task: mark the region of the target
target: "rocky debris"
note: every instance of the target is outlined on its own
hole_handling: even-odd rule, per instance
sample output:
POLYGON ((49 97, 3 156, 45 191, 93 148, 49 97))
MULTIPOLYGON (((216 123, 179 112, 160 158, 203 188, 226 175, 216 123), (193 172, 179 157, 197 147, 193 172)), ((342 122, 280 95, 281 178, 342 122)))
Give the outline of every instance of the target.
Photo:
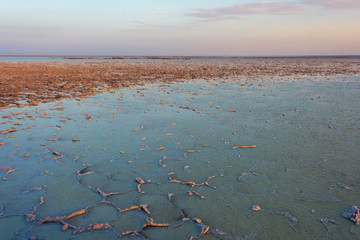
POLYGON ((357 225, 360 225, 360 208, 357 206, 352 206, 352 207, 349 211, 342 214, 342 217, 346 218, 347 219, 348 219, 353 222, 357 225))
POLYGON ((257 205, 254 205, 250 208, 254 211, 260 211, 261 209, 261 207, 257 205))

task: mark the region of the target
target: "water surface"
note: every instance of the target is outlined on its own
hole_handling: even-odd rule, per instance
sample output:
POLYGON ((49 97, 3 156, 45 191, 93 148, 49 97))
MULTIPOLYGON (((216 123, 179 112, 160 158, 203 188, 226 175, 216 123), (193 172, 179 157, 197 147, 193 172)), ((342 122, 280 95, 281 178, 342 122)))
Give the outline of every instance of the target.
POLYGON ((97 95, 90 98, 67 100, 27 107, 1 110, 2 122, 0 130, 18 129, 18 131, 1 135, 0 169, 0 235, 2 239, 21 239, 35 237, 41 239, 118 239, 123 232, 134 231, 140 235, 128 235, 128 239, 188 239, 192 236, 207 239, 360 239, 360 228, 340 215, 354 205, 360 205, 359 149, 360 131, 360 86, 359 77, 340 77, 332 81, 316 78, 298 79, 294 81, 259 82, 249 80, 244 84, 218 79, 213 81, 197 80, 173 84, 157 84, 128 88, 97 95), (84 209, 85 213, 60 222, 39 224, 45 219, 67 216, 84 209), (74 229, 108 222, 108 229, 79 232, 74 229), (151 219, 156 223, 170 224, 166 227, 142 228, 151 219), (143 209, 123 210, 146 204, 149 213, 143 209), (242 149, 233 147, 253 145, 257 148, 242 149), (261 211, 252 211, 252 205, 260 205, 261 211), (207 225, 211 229, 204 235, 200 234, 207 225), (65 231, 61 229, 66 223, 73 227, 65 231), (201 224, 194 222, 194 218, 201 219, 201 224), (139 185, 137 178, 147 183, 139 185), (82 139, 75 143, 71 139, 82 139))

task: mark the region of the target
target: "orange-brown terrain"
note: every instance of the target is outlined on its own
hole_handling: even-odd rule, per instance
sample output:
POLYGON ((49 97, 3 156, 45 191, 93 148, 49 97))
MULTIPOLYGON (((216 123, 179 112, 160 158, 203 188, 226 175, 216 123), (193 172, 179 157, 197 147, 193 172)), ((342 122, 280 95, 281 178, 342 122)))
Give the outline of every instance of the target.
POLYGON ((190 79, 205 79, 237 77, 255 79, 259 77, 263 79, 267 78, 275 80, 284 77, 322 76, 327 77, 343 75, 343 76, 360 75, 360 59, 356 58, 256 58, 219 60, 215 59, 203 60, 197 59, 187 60, 180 59, 164 59, 160 61, 113 61, 86 61, 58 62, 0 62, 0 107, 19 106, 30 104, 35 105, 39 102, 53 101, 65 98, 87 96, 101 91, 115 89, 135 85, 157 82, 157 81, 168 82, 190 79))

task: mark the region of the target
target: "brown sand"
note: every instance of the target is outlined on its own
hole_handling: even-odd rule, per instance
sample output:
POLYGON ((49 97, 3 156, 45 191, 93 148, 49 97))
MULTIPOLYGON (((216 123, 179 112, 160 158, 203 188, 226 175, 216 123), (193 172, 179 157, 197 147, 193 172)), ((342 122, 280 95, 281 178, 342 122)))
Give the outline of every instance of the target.
POLYGON ((188 79, 206 79, 238 77, 249 79, 268 79, 279 80, 284 77, 325 76, 323 77, 360 75, 360 58, 257 58, 222 60, 211 59, 207 60, 185 60, 180 58, 176 60, 148 61, 121 62, 117 61, 57 62, 0 62, 0 107, 13 106, 22 106, 26 104, 35 105, 39 102, 53 101, 65 98, 89 96, 98 92, 136 85, 140 85, 159 81, 164 82, 182 81, 188 79))

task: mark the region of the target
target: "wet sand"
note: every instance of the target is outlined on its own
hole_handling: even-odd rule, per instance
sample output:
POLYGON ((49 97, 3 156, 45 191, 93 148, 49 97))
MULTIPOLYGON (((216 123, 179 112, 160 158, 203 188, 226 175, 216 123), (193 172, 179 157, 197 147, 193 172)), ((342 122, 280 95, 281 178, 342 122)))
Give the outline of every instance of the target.
POLYGON ((157 82, 172 82, 190 79, 211 79, 220 78, 249 79, 253 80, 259 78, 263 79, 283 80, 290 76, 292 81, 295 77, 318 76, 328 77, 345 75, 349 76, 360 75, 360 59, 356 58, 258 58, 236 59, 200 59, 184 60, 184 57, 158 60, 137 61, 89 61, 57 62, 0 62, 0 78, 1 82, 0 95, 0 107, 35 105, 41 102, 47 102, 67 98, 88 96, 101 92, 136 85, 140 85, 157 82))

